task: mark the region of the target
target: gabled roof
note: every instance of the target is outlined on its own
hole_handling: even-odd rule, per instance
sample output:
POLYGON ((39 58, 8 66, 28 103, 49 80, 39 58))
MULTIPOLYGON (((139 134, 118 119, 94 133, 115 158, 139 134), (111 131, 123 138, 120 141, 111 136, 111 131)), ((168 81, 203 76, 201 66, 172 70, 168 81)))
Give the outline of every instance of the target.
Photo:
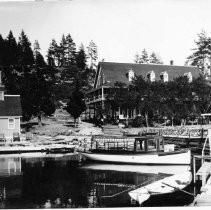
POLYGON ((4 101, 0 101, 0 117, 3 116, 22 116, 21 104, 20 100, 20 96, 16 95, 4 95, 4 101))
MULTIPOLYGON (((183 76, 185 74, 183 73, 191 72, 193 77, 198 77, 200 73, 200 71, 197 67, 183 66, 168 65, 154 64, 145 64, 125 63, 104 62, 99 62, 98 69, 98 71, 101 70, 105 77, 106 83, 112 85, 117 81, 123 82, 124 83, 129 84, 129 81, 126 75, 131 68, 135 73, 135 75, 141 75, 146 78, 147 73, 151 72, 149 71, 154 71, 156 80, 160 80, 160 74, 165 71, 167 72, 169 76, 169 80, 171 80, 179 76, 183 76)), ((99 75, 99 72, 97 72, 97 75, 99 75)), ((95 82, 95 88, 96 86, 96 80, 95 82)))

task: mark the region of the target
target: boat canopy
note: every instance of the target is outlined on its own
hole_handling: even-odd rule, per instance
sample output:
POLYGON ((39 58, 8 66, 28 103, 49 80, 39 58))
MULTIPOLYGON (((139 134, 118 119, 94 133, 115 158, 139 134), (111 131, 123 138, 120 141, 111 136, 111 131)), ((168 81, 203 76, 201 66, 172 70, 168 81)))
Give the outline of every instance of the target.
POLYGON ((129 137, 131 138, 125 137, 117 137, 93 136, 91 143, 91 150, 106 151, 104 150, 125 151, 143 152, 154 151, 158 152, 164 150, 164 140, 162 136, 156 135, 145 135, 147 136, 143 136, 129 137))

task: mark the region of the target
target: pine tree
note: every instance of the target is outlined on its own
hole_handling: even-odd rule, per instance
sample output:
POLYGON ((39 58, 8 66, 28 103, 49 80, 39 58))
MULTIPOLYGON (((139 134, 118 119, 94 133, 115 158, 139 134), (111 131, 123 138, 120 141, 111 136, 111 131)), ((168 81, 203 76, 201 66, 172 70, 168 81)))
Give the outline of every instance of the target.
POLYGON ((34 60, 32 48, 31 49, 31 44, 29 40, 24 31, 22 31, 20 35, 18 44, 19 56, 19 64, 26 67, 26 66, 30 66, 34 64, 34 60))
POLYGON ((65 62, 66 60, 65 64, 66 66, 70 65, 74 65, 76 62, 76 47, 75 43, 74 43, 72 38, 70 34, 69 33, 66 37, 65 53, 65 62))
POLYGON ((147 49, 143 49, 142 53, 139 60, 139 64, 140 63, 146 64, 149 63, 149 59, 148 54, 146 50, 147 49))
POLYGON ((18 46, 16 40, 13 35, 12 31, 10 31, 9 34, 5 40, 4 60, 4 67, 3 71, 4 73, 5 79, 4 83, 7 91, 11 94, 19 94, 20 92, 20 87, 19 80, 20 78, 18 74, 18 46))
POLYGON ((63 33, 62 38, 60 44, 58 48, 59 60, 59 66, 65 66, 66 64, 66 46, 67 42, 66 44, 66 39, 63 33))
POLYGON ((86 68, 86 64, 87 58, 84 48, 84 47, 82 43, 77 54, 76 55, 76 63, 77 67, 83 70, 87 69, 86 68))
POLYGON ((92 41, 94 40, 91 40, 88 47, 87 46, 88 53, 88 57, 90 60, 90 69, 96 69, 97 65, 98 56, 98 52, 96 44, 92 41))
POLYGON ((5 44, 3 37, 2 37, 0 33, 0 70, 2 67, 4 62, 4 58, 5 44))
POLYGON ((16 40, 13 35, 12 31, 10 31, 8 36, 7 37, 6 41, 5 39, 6 48, 6 52, 5 52, 6 54, 5 59, 6 59, 5 61, 6 65, 17 65, 18 61, 18 46, 16 40))
POLYGON ((86 107, 84 99, 84 95, 81 89, 81 82, 79 77, 78 76, 75 80, 75 83, 74 90, 71 95, 67 104, 66 110, 69 112, 74 119, 74 125, 76 125, 76 119, 79 118, 83 111, 84 112, 86 109, 86 107))
POLYGON ((59 54, 58 49, 59 48, 55 40, 54 38, 50 44, 48 51, 47 56, 48 65, 51 66, 58 66, 59 55, 57 54, 59 54))
POLYGON ((22 31, 19 38, 18 45, 18 69, 20 77, 20 89, 21 101, 23 117, 23 120, 28 120, 32 117, 33 113, 34 102, 33 99, 34 90, 33 86, 34 80, 33 76, 34 58, 33 51, 31 47, 31 44, 26 34, 22 31))
POLYGON ((186 64, 190 64, 194 66, 198 66, 201 71, 206 74, 206 70, 210 69, 211 63, 211 38, 207 36, 206 32, 204 31, 203 31, 199 34, 198 35, 198 39, 199 40, 195 41, 196 47, 197 48, 193 49, 193 54, 188 57, 186 63, 186 64))
POLYGON ((32 90, 33 98, 33 115, 37 116, 39 125, 41 125, 41 117, 43 111, 46 114, 52 114, 55 110, 52 94, 51 87, 51 81, 49 80, 48 69, 47 65, 45 62, 43 57, 40 52, 40 47, 38 41, 36 40, 34 44, 34 54, 35 66, 33 70, 34 70, 32 74, 33 81, 32 82, 33 92, 32 90), (47 104, 49 105, 47 107, 46 103, 47 104))
POLYGON ((152 52, 151 56, 150 54, 149 62, 153 64, 163 64, 163 63, 159 57, 155 52, 152 52))
POLYGON ((134 63, 135 61, 135 63, 139 63, 140 61, 140 54, 139 56, 138 51, 135 55, 134 63))

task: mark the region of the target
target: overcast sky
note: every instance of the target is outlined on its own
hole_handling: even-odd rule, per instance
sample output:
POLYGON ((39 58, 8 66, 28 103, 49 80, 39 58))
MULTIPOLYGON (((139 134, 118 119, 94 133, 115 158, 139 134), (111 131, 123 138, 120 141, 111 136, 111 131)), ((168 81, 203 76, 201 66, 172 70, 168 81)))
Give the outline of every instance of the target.
POLYGON ((141 53, 144 47, 150 53, 154 51, 159 54, 165 64, 169 64, 169 60, 174 60, 175 65, 183 65, 188 55, 191 55, 191 49, 195 47, 193 39, 197 39, 197 34, 204 30, 206 31, 208 36, 211 36, 211 0, 88 0, 56 1, 33 2, 33 0, 26 2, 21 1, 17 2, 2 0, 0 3, 0 33, 5 38, 11 29, 17 39, 22 29, 24 30, 33 44, 35 39, 38 39, 43 55, 46 56, 47 50, 52 39, 55 38, 58 43, 61 39, 62 34, 70 33, 78 47, 82 42, 86 47, 91 39, 97 44, 99 53, 99 60, 105 59, 105 61, 122 62, 133 62, 136 52, 141 53))

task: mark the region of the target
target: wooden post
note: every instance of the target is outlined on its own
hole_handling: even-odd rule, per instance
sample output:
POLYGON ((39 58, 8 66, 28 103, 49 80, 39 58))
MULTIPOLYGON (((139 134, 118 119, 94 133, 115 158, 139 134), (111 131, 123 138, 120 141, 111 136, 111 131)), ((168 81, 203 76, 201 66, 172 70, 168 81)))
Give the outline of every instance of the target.
POLYGON ((147 139, 143 140, 145 141, 145 151, 148 151, 148 140, 147 139))
POLYGON ((137 140, 135 138, 134 145, 134 152, 138 151, 137 150, 137 140))
MULTIPOLYGON (((211 144, 210 146, 211 142, 211 129, 208 129, 208 143, 210 152, 209 154, 211 157, 211 144)), ((205 146, 206 148, 206 145, 205 146)))
POLYGON ((159 153, 160 149, 160 139, 159 136, 156 142, 157 144, 157 150, 159 153))
MULTIPOLYGON (((207 138, 208 136, 207 143, 208 143, 210 152, 209 155, 211 155, 211 144, 210 146, 211 141, 210 143, 211 137, 211 129, 208 129, 208 133, 207 138)), ((206 148, 206 144, 205 143, 204 148, 206 148)))
POLYGON ((193 179, 195 185, 196 182, 196 168, 195 163, 196 165, 195 160, 195 156, 193 156, 193 177, 194 181, 193 179))

